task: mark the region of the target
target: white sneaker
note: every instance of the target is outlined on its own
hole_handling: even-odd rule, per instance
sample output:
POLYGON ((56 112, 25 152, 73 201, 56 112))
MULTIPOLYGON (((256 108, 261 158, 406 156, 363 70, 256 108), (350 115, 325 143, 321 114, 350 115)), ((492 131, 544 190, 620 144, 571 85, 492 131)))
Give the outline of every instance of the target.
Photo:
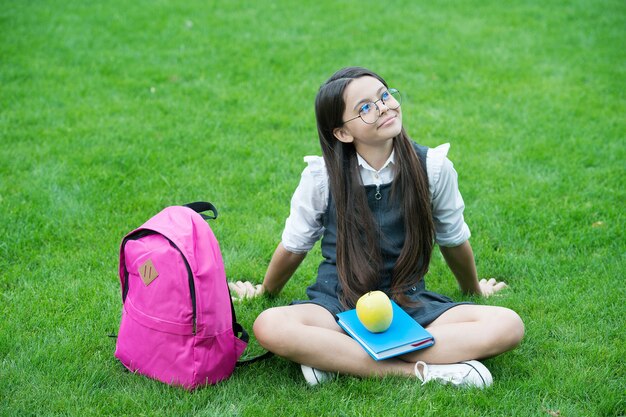
POLYGON ((475 360, 471 360, 454 364, 434 365, 429 365, 423 362, 419 361, 415 364, 415 373, 423 385, 430 381, 435 380, 445 384, 450 384, 461 387, 469 387, 484 388, 490 386, 493 381, 492 376, 488 369, 481 363, 475 360), (419 369, 421 364, 422 370, 419 369))
POLYGON ((310 386, 314 386, 324 382, 333 378, 334 374, 330 372, 324 371, 304 365, 301 365, 301 369, 306 381, 310 386))

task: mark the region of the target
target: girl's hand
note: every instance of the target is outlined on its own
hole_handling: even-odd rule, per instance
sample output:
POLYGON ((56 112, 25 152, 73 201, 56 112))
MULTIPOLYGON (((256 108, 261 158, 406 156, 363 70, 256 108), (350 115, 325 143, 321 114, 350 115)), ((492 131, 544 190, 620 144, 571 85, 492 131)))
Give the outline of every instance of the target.
POLYGON ((240 281, 234 282, 236 283, 230 282, 228 283, 229 289, 237 295, 236 297, 231 296, 232 300, 237 302, 247 298, 253 298, 258 296, 264 293, 264 289, 262 284, 253 285, 252 283, 248 281, 244 282, 240 281))
POLYGON ((479 281, 479 285, 482 297, 488 297, 494 294, 507 287, 507 284, 503 282, 499 282, 494 278, 488 279, 490 280, 482 279, 479 281))

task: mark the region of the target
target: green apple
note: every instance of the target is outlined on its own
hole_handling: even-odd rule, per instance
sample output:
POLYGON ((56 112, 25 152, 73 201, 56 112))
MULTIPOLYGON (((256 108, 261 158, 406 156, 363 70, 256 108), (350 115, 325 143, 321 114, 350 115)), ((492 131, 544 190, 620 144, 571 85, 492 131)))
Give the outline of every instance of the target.
POLYGON ((356 312, 358 318, 365 328, 374 333, 378 333, 386 331, 391 324, 393 317, 393 311, 391 302, 386 294, 381 291, 372 291, 365 294, 358 299, 356 306, 356 312))

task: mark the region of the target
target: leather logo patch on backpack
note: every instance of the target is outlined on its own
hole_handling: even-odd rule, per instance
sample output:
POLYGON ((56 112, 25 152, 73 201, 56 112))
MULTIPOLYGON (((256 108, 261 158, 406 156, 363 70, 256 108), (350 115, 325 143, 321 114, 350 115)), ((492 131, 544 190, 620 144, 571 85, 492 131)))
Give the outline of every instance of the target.
POLYGON ((139 273, 143 281, 146 286, 148 285, 158 277, 158 272, 154 265, 150 259, 149 259, 139 267, 139 273))

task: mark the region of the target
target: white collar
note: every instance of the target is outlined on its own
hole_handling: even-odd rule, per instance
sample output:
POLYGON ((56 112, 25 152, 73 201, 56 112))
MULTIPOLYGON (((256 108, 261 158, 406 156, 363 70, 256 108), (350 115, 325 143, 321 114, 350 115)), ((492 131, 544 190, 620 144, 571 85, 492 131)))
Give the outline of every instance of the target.
POLYGON ((377 170, 372 167, 371 166, 362 156, 357 153, 357 160, 359 165, 363 168, 370 171, 379 172, 383 170, 389 166, 390 165, 395 163, 395 149, 393 149, 389 157, 380 170, 377 170))

